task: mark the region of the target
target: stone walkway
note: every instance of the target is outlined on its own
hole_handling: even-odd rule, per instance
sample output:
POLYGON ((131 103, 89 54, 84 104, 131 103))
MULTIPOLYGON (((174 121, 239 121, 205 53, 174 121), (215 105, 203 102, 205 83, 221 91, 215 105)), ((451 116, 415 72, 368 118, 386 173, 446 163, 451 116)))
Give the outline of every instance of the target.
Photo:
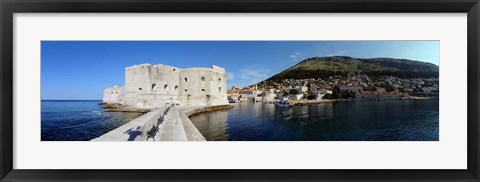
POLYGON ((206 141, 206 139, 204 137, 192 122, 188 117, 188 113, 191 112, 196 109, 203 108, 196 106, 198 107, 193 106, 189 107, 183 106, 185 107, 179 107, 178 110, 179 115, 180 113, 180 118, 183 122, 184 131, 185 131, 187 138, 188 141, 206 141))
POLYGON ((147 138, 147 130, 151 129, 151 127, 156 120, 162 115, 166 108, 162 108, 160 109, 154 110, 143 115, 105 134, 99 137, 92 140, 93 141, 145 141, 147 138))
POLYGON ((163 124, 161 129, 154 139, 157 141, 187 141, 186 133, 185 132, 183 128, 183 124, 182 120, 181 120, 177 109, 174 105, 166 115, 165 115, 163 124))
POLYGON ((189 119, 186 113, 202 107, 194 106, 185 106, 181 107, 175 106, 166 106, 166 107, 154 110, 143 115, 99 137, 92 140, 93 141, 205 141, 205 139, 202 135, 189 119))

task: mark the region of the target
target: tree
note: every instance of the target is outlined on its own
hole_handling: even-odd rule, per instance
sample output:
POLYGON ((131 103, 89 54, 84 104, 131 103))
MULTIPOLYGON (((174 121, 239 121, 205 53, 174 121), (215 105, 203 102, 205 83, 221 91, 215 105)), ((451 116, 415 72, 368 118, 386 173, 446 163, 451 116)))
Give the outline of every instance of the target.
POLYGON ((291 89, 293 90, 290 90, 290 94, 295 95, 299 94, 299 91, 295 89, 291 89))
POLYGON ((377 91, 376 87, 370 86, 366 87, 365 86, 365 91, 377 91))

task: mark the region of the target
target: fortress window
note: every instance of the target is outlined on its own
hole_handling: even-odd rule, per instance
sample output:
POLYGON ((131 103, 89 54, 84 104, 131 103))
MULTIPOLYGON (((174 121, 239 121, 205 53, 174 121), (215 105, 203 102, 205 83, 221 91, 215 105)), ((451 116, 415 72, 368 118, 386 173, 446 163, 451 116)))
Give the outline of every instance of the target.
POLYGON ((178 86, 177 84, 175 87, 175 91, 178 87, 178 86))
POLYGON ((205 77, 202 76, 201 79, 203 81, 205 81, 205 77))
POLYGON ((176 69, 173 69, 173 71, 176 71, 176 69))
POLYGON ((218 91, 221 92, 221 87, 218 87, 218 91))
POLYGON ((165 91, 168 87, 168 85, 166 83, 164 86, 165 91))
POLYGON ((117 94, 118 94, 118 92, 114 92, 117 94))
POLYGON ((221 78, 219 78, 218 81, 221 82, 221 78))
POLYGON ((205 89, 201 89, 201 91, 205 92, 205 89))
POLYGON ((189 90, 186 89, 183 91, 187 92, 189 90))
POLYGON ((152 90, 154 90, 156 86, 156 84, 152 84, 152 90))
POLYGON ((184 78, 185 82, 187 82, 187 78, 184 78))
POLYGON ((141 91, 142 91, 142 88, 137 88, 141 91))
POLYGON ((113 94, 115 92, 110 92, 113 94))

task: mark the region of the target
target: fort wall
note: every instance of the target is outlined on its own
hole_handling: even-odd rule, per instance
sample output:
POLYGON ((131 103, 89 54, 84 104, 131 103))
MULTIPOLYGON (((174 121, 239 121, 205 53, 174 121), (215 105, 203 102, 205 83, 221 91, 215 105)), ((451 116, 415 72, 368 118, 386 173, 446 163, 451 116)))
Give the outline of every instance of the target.
POLYGON ((170 66, 160 64, 156 65, 144 64, 132 66, 125 68, 125 86, 119 86, 105 89, 103 102, 110 103, 119 103, 125 107, 147 109, 158 108, 170 104, 197 106, 217 105, 228 104, 226 93, 226 73, 225 69, 214 65, 210 68, 192 68, 182 69, 170 66))
POLYGON ((103 102, 112 103, 119 103, 121 99, 121 97, 125 94, 125 90, 123 86, 119 86, 115 85, 114 87, 104 89, 103 100, 103 102))

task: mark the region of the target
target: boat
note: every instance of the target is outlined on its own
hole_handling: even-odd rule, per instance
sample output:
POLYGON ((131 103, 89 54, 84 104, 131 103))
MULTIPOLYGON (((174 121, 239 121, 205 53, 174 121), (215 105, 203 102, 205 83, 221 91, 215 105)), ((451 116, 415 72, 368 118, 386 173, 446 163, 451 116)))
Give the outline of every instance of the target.
POLYGON ((286 101, 277 101, 279 102, 275 102, 275 106, 284 107, 290 107, 290 104, 286 101))

